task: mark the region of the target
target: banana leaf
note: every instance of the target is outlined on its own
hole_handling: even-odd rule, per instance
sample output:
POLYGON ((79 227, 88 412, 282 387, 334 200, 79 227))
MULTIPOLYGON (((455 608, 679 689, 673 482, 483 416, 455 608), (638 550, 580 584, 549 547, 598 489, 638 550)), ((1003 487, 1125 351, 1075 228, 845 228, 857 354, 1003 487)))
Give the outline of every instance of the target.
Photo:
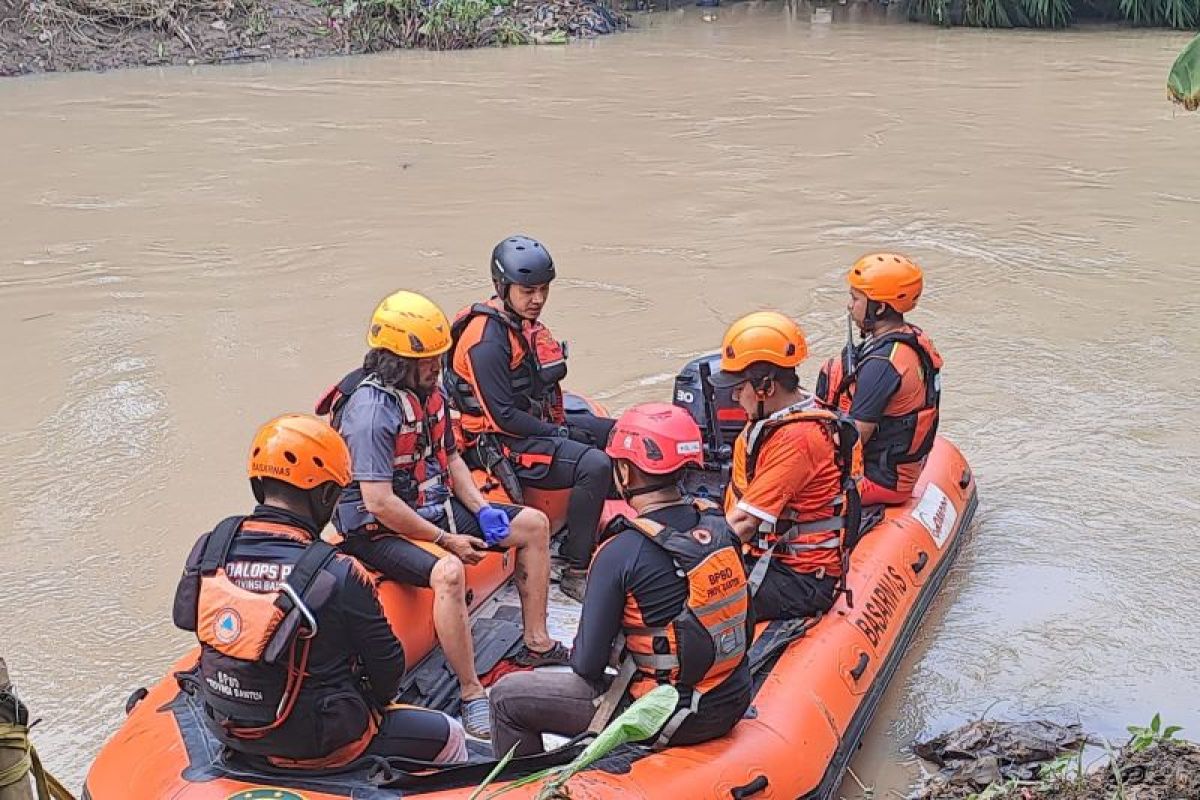
POLYGON ((1188 111, 1194 111, 1200 108, 1200 36, 1196 36, 1178 56, 1169 74, 1167 87, 1169 98, 1174 102, 1181 105, 1188 111))
MULTIPOLYGON (((491 800, 511 790, 539 781, 545 781, 536 796, 537 800, 553 800, 566 796, 562 791, 565 784, 575 775, 623 744, 646 740, 661 730, 676 708, 679 700, 678 690, 668 685, 660 685, 636 701, 606 727, 570 764, 542 771, 520 779, 484 796, 482 800, 491 800)), ((472 797, 476 797, 500 770, 496 769, 472 797)))

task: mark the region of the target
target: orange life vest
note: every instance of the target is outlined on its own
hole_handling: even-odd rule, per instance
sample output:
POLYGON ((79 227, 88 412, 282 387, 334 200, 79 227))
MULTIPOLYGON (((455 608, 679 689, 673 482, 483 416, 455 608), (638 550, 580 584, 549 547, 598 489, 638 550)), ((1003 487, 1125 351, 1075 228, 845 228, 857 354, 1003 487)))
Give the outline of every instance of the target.
POLYGON ((828 515, 801 519, 786 509, 774 526, 764 521, 760 527, 759 535, 750 545, 751 554, 761 557, 768 553, 794 569, 807 572, 811 554, 822 551, 839 551, 839 569, 824 569, 828 574, 839 575, 845 572, 846 543, 857 535, 861 514, 857 485, 862 475, 862 453, 855 424, 848 417, 805 401, 747 425, 735 442, 729 488, 735 499, 740 499, 755 478, 758 457, 765 443, 784 426, 795 424, 815 424, 825 429, 833 445, 835 462, 840 472, 840 494, 831 501, 828 515))
POLYGON ((815 393, 823 402, 846 413, 850 411, 857 375, 863 364, 872 359, 893 360, 898 346, 910 347, 918 356, 925 393, 923 405, 908 412, 892 416, 884 415, 866 446, 864 457, 869 466, 879 462, 884 471, 894 475, 898 465, 922 462, 933 448, 939 424, 942 358, 926 334, 916 326, 908 325, 906 330, 890 333, 868 341, 851 359, 844 351, 842 359, 831 359, 822 366, 815 393))
POLYGON ((454 405, 464 418, 464 428, 473 433, 483 432, 505 433, 494 428, 480 401, 477 388, 454 368, 455 355, 461 339, 469 324, 480 315, 499 322, 508 333, 514 359, 510 365, 512 391, 534 417, 560 425, 566 420, 560 383, 567 376, 567 359, 564 345, 553 337, 549 329, 542 322, 516 321, 497 297, 484 303, 477 303, 459 312, 451 326, 452 346, 444 358, 444 381, 454 405))

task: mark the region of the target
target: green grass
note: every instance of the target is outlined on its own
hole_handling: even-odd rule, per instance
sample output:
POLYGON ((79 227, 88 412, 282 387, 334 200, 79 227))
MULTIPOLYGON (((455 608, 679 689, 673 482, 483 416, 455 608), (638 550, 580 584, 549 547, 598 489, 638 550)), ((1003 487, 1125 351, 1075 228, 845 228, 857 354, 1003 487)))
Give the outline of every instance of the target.
POLYGON ((1024 27, 1046 29, 1066 28, 1077 17, 1095 17, 1098 11, 1104 11, 1103 16, 1126 22, 1136 27, 1166 27, 1178 29, 1194 29, 1200 26, 1200 0, 1117 0, 1112 3, 1094 0, 906 0, 907 13, 910 20, 945 26, 959 24, 974 27, 1001 28, 1024 27))

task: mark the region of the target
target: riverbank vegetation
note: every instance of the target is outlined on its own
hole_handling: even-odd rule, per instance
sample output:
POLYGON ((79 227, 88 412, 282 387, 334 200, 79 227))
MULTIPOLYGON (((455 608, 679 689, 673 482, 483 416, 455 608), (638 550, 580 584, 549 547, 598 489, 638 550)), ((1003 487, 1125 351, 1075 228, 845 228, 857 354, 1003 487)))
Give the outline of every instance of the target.
POLYGON ((237 62, 275 58, 374 52, 401 48, 456 49, 491 45, 552 44, 609 33, 627 26, 627 15, 599 0, 0 0, 0 75, 59 70, 105 69, 123 66, 237 62))
POLYGON ((1023 27, 1056 29, 1063 28, 1076 21, 1100 21, 1123 22, 1139 27, 1167 27, 1186 30, 1200 27, 1200 0, 907 0, 906 7, 909 19, 945 26, 965 26, 999 28, 1023 27))
MULTIPOLYGON (((0 76, 36 72, 179 64, 218 63, 371 52, 407 48, 444 50, 494 45, 557 44, 614 32, 629 25, 624 7, 655 8, 655 0, 0 0, 0 76)), ((1200 0, 903 0, 909 20, 947 26, 1062 28, 1076 21, 1122 21, 1134 26, 1200 28, 1200 0)), ((818 6, 834 0, 813 0, 818 6)))
POLYGON ((1063 726, 1041 721, 1010 723, 980 720, 914 746, 914 752, 942 768, 938 773, 929 776, 913 795, 913 800, 1177 800, 1200 797, 1200 745, 1179 738, 1180 726, 1165 725, 1157 713, 1147 726, 1129 726, 1130 738, 1122 745, 1116 746, 1099 737, 1085 735, 1078 725, 1063 726))

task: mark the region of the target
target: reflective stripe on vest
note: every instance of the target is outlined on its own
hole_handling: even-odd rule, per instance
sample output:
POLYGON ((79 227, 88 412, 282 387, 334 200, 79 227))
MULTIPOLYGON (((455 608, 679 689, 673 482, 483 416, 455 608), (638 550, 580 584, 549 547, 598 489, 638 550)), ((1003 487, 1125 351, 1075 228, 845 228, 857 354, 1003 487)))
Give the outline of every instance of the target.
POLYGON ((654 627, 636 624, 642 615, 631 597, 627 599, 623 627, 628 655, 644 678, 656 683, 684 681, 695 693, 702 693, 721 683, 744 658, 748 645, 747 618, 749 606, 749 593, 741 557, 722 516, 714 504, 696 500, 694 506, 701 516, 701 523, 694 529, 684 532, 672 530, 647 519, 624 520, 629 527, 639 531, 671 556, 678 574, 687 582, 688 594, 681 613, 667 625, 654 627), (661 652, 663 641, 670 652, 661 652), (689 661, 680 662, 681 655, 689 661))

